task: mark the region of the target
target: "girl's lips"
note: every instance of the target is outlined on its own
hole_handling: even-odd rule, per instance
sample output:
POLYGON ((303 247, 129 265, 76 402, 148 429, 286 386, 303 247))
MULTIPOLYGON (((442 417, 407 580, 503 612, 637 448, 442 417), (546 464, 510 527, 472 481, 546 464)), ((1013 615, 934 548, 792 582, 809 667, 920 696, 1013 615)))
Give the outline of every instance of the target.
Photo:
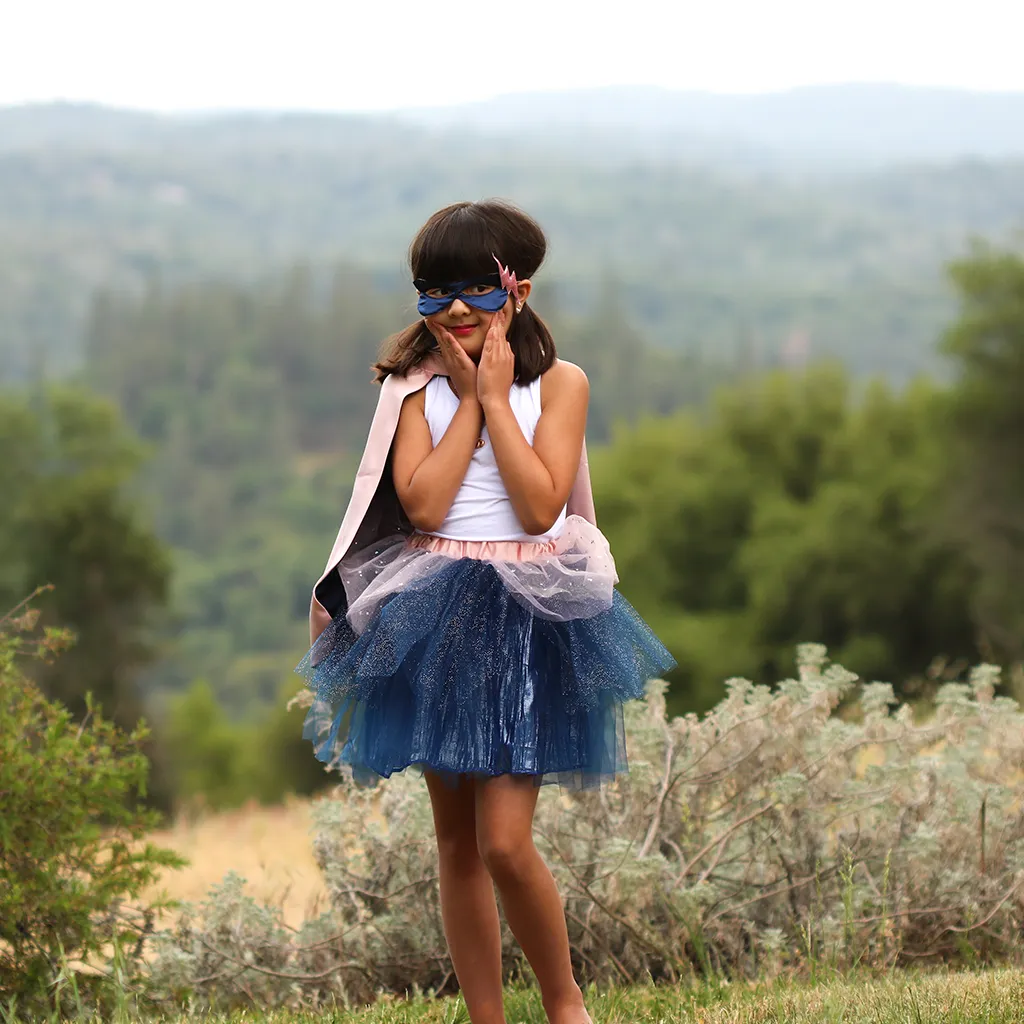
POLYGON ((474 324, 471 326, 457 326, 450 329, 452 333, 458 336, 466 336, 472 333, 476 329, 474 324))

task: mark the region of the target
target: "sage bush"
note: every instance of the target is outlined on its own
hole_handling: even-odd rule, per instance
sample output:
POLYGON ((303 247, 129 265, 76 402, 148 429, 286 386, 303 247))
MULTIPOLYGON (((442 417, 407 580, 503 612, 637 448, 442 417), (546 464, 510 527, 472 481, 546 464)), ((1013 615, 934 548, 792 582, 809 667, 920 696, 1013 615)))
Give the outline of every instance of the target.
MULTIPOLYGON (((694 975, 734 977, 767 976, 783 970, 952 962, 1020 961, 1024 907, 1024 719, 1015 700, 996 695, 1000 670, 987 664, 972 670, 968 682, 942 685, 928 720, 917 721, 909 705, 897 706, 888 683, 859 684, 854 674, 828 662, 824 648, 807 644, 799 649, 799 674, 771 688, 731 679, 724 699, 707 715, 666 718, 664 683, 651 682, 646 700, 626 708, 630 772, 610 785, 578 794, 545 789, 539 804, 535 834, 561 886, 577 972, 583 981, 625 983, 648 979, 674 981, 694 975)), ((330 910, 297 933, 286 931, 273 911, 246 901, 236 877, 162 940, 153 980, 214 1002, 274 1001, 319 1005, 329 1000, 364 1001, 381 992, 448 991, 455 986, 440 919, 430 807, 422 780, 408 774, 364 790, 343 776, 335 797, 316 804, 315 852, 330 893, 330 910)), ((506 932, 503 949, 507 976, 524 970, 518 947, 506 932)))

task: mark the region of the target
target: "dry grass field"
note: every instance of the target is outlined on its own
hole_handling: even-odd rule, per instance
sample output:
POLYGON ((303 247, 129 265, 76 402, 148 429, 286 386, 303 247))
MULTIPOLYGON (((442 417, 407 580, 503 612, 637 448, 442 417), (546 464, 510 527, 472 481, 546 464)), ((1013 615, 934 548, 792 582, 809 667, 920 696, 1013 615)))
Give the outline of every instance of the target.
POLYGON ((232 870, 247 879, 247 891, 257 902, 281 905, 286 924, 296 926, 307 916, 315 914, 324 905, 325 895, 319 870, 312 856, 311 804, 309 800, 292 799, 280 806, 267 807, 251 804, 236 810, 181 815, 171 827, 152 833, 151 838, 154 843, 174 850, 190 860, 190 866, 177 871, 166 871, 153 888, 179 900, 198 901, 204 898, 210 887, 232 870))

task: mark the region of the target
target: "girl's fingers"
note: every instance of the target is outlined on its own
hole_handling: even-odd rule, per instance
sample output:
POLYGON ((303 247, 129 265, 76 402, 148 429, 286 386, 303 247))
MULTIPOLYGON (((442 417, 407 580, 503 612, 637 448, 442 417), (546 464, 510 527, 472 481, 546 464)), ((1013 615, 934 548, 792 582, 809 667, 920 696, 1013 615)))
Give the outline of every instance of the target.
POLYGON ((498 310, 492 319, 485 337, 485 344, 491 342, 497 335, 500 330, 501 324, 502 311, 498 310))
POLYGON ((452 358, 464 363, 470 363, 471 361, 464 349, 457 342, 454 336, 442 326, 438 325, 437 330, 444 346, 448 351, 452 358))
POLYGON ((427 320, 427 327, 430 332, 435 338, 440 348, 444 349, 448 347, 448 340, 445 331, 438 325, 432 324, 427 320))
POLYGON ((463 349, 455 343, 455 339, 449 332, 439 325, 437 325, 437 335, 442 351, 442 357, 446 362, 458 364, 463 361, 460 357, 467 358, 463 349))
POLYGON ((486 333, 481 356, 481 365, 485 362, 489 363, 492 360, 496 326, 501 312, 496 313, 490 324, 486 333))
POLYGON ((453 362, 454 355, 450 341, 446 338, 442 332, 438 332, 438 336, 439 346, 443 362, 448 366, 453 362))

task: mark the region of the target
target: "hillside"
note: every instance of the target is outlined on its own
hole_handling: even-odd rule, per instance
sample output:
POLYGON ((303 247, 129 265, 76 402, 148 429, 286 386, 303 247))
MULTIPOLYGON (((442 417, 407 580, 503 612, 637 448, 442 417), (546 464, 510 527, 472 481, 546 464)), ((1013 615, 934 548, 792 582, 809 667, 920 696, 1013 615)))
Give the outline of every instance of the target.
POLYGON ((458 125, 484 131, 498 123, 507 131, 615 137, 617 150, 671 153, 779 167, 810 163, 864 166, 909 162, 942 162, 966 158, 1000 159, 1024 157, 1024 93, 989 93, 880 84, 801 87, 783 92, 749 95, 733 95, 678 91, 642 86, 620 86, 559 92, 507 95, 482 103, 405 113, 412 122, 443 127, 458 125))
MULTIPOLYGON (((549 231, 553 247, 538 301, 572 314, 588 315, 603 292, 613 291, 632 328, 657 345, 727 360, 751 352, 761 362, 837 353, 857 371, 904 379, 925 365, 949 308, 941 267, 976 233, 999 239, 1024 223, 1024 161, 967 161, 839 173, 800 169, 795 156, 784 173, 618 149, 614 159, 592 139, 535 135, 467 136, 465 129, 406 125, 399 118, 316 115, 249 115, 180 119, 85 107, 58 106, 0 110, 0 370, 0 379, 18 379, 42 369, 61 373, 77 365, 91 296, 97 287, 135 288, 155 277, 171 282, 205 276, 259 280, 300 259, 324 265, 342 261, 363 267, 388 292, 408 288, 402 258, 410 236, 432 209, 459 198, 506 195, 536 214, 549 231)), ((389 316, 412 317, 410 299, 390 298, 389 316)))

